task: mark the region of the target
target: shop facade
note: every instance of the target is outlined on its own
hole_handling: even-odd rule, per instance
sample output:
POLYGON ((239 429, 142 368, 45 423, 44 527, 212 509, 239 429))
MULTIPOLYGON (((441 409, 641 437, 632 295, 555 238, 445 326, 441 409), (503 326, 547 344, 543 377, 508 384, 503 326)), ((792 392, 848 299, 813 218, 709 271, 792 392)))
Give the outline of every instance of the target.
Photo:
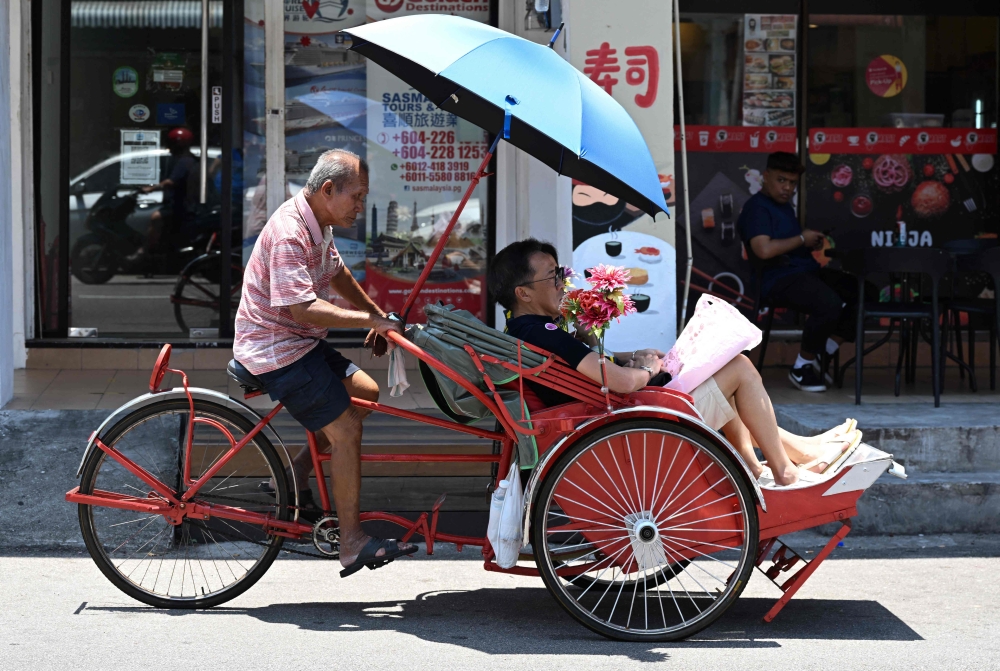
MULTIPOLYGON (((492 140, 480 129, 438 108, 399 80, 353 52, 341 29, 371 21, 426 12, 454 14, 546 42, 560 11, 558 2, 547 12, 525 12, 524 2, 351 0, 319 3, 144 0, 112 2, 16 0, 24 36, 12 65, 24 73, 22 117, 16 130, 30 139, 17 167, 25 174, 24 201, 17 206, 18 229, 27 236, 17 251, 26 265, 14 290, 27 301, 14 315, 20 329, 21 365, 28 347, 171 342, 209 346, 231 343, 243 267, 270 212, 301 188, 321 152, 340 147, 362 156, 370 167, 371 192, 364 212, 350 229, 336 232, 337 247, 361 285, 386 309, 400 308, 492 140)), ((569 224, 569 183, 503 148, 472 197, 429 280, 426 299, 455 304, 490 322, 496 318, 484 284, 490 256, 509 241, 532 233, 556 241, 569 224)), ((330 334, 347 343, 360 342, 362 333, 342 332, 330 334)), ((560 245, 571 255, 569 236, 560 245)))
MULTIPOLYGON (((852 248, 895 245, 940 247, 953 240, 997 236, 1000 231, 1000 181, 996 164, 998 92, 998 4, 982 2, 939 3, 787 1, 685 3, 680 0, 680 24, 690 195, 690 219, 693 257, 692 297, 709 291, 752 311, 751 273, 735 225, 744 201, 759 190, 767 154, 776 151, 799 152, 807 169, 795 203, 802 224, 827 235, 826 247, 852 248)), ((679 202, 676 223, 681 246, 687 215, 679 202)), ((817 252, 818 261, 825 265, 830 259, 817 252)), ((678 282, 683 280, 683 264, 679 264, 678 282)))

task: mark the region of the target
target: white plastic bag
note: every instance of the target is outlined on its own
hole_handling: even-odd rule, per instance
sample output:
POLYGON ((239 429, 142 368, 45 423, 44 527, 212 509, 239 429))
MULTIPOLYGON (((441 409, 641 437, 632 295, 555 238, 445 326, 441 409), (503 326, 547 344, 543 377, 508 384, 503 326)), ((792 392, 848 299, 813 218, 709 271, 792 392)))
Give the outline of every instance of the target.
POLYGON ((689 393, 707 380, 742 351, 753 349, 761 342, 762 332, 729 303, 713 296, 703 295, 699 300, 691 318, 664 360, 664 368, 673 377, 666 387, 689 393))
POLYGON ((503 568, 514 567, 523 544, 522 516, 523 496, 518 464, 512 464, 506 480, 501 481, 493 495, 487 532, 487 536, 496 556, 497 565, 503 568))
POLYGON ((390 396, 394 398, 400 397, 410 385, 407 378, 404 354, 402 348, 394 347, 389 353, 388 385, 390 388, 390 396))

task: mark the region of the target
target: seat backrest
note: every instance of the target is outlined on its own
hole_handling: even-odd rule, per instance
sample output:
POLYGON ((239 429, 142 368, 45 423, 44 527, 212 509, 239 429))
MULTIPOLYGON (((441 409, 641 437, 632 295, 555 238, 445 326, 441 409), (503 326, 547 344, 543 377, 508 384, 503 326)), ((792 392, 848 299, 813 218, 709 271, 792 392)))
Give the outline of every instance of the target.
POLYGON ((1000 288, 1000 247, 995 247, 976 254, 962 257, 960 266, 963 270, 978 271, 986 272, 992 276, 995 287, 1000 288))
POLYGON ((876 272, 899 273, 917 273, 929 275, 936 285, 951 269, 951 257, 945 250, 934 248, 905 248, 886 247, 852 250, 843 255, 843 268, 848 272, 862 278, 876 272))

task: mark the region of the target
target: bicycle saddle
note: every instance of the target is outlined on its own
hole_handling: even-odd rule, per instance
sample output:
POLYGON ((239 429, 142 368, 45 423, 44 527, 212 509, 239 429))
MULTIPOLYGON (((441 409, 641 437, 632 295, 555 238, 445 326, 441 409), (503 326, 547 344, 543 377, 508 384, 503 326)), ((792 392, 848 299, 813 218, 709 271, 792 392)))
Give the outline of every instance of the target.
POLYGON ((231 378, 233 378, 247 393, 256 392, 266 393, 266 389, 264 383, 255 376, 240 363, 232 358, 227 365, 227 372, 231 378))

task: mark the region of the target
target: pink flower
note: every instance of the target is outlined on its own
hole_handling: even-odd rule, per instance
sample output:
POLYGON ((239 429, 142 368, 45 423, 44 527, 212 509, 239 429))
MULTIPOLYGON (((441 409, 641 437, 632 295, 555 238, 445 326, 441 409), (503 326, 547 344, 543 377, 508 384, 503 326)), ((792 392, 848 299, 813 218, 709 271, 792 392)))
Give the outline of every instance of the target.
POLYGON ((588 281, 595 289, 603 291, 614 291, 623 288, 630 277, 630 272, 623 267, 613 266, 599 264, 590 270, 591 275, 588 281))

